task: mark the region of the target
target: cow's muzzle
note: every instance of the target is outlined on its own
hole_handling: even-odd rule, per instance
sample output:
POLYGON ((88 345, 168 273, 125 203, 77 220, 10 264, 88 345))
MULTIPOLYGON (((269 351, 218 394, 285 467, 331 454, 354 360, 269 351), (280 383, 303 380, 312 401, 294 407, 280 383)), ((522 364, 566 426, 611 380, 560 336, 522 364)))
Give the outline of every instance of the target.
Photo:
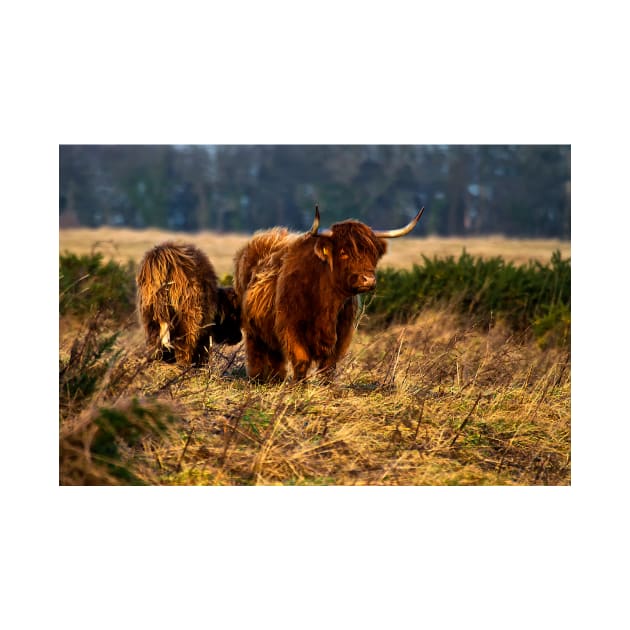
POLYGON ((362 274, 358 275, 354 284, 355 289, 359 293, 367 292, 373 290, 376 286, 376 279, 375 274, 368 273, 370 274, 362 274))

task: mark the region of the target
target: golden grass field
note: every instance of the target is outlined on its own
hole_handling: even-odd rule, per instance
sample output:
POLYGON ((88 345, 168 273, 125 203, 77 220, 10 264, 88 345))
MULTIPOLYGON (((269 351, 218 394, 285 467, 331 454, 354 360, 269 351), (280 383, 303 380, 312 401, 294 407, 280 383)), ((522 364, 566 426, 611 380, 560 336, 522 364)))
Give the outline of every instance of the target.
MULTIPOLYGON (((60 254, 67 251, 80 255, 98 251, 120 263, 131 259, 138 263, 146 251, 155 245, 170 239, 194 243, 210 256, 219 277, 232 273, 232 259, 236 250, 250 238, 243 234, 220 234, 212 232, 191 233, 173 233, 155 229, 139 230, 116 228, 70 228, 60 230, 59 245, 60 254)), ((509 239, 502 236, 493 236, 484 238, 441 238, 435 237, 419 238, 407 237, 388 241, 388 251, 380 263, 380 267, 407 267, 415 263, 421 263, 423 254, 429 257, 459 256, 464 248, 471 255, 484 257, 501 256, 518 264, 525 263, 530 259, 547 262, 554 250, 560 250, 563 258, 570 258, 570 242, 557 240, 509 239)))
MULTIPOLYGON (((497 323, 490 329, 481 329, 446 309, 421 311, 414 322, 368 333, 362 320, 331 385, 312 380, 302 384, 259 385, 245 377, 243 345, 213 347, 207 367, 185 368, 147 360, 142 333, 134 315, 124 322, 94 322, 60 321, 60 364, 71 366, 97 337, 119 332, 99 386, 87 406, 74 405, 72 400, 60 407, 60 484, 108 484, 123 483, 110 470, 113 463, 129 472, 135 483, 158 485, 565 485, 571 484, 571 369, 569 348, 544 348, 497 323), (131 446, 117 437, 118 457, 115 462, 90 450, 118 414, 134 419, 142 437, 131 446), (149 419, 172 415, 167 427, 157 431, 149 419)), ((420 255, 459 255, 463 246, 471 255, 500 256, 517 262, 535 259, 546 263, 555 249, 570 257, 570 243, 517 241, 497 237, 489 239, 400 239, 380 266, 405 266, 421 261, 420 255)), ((61 230, 59 250, 85 254, 95 247, 120 261, 139 260, 145 250, 172 235, 154 230, 61 230)), ((247 237, 239 235, 176 235, 181 240, 192 240, 209 254, 220 275, 231 272, 231 257, 247 237)))

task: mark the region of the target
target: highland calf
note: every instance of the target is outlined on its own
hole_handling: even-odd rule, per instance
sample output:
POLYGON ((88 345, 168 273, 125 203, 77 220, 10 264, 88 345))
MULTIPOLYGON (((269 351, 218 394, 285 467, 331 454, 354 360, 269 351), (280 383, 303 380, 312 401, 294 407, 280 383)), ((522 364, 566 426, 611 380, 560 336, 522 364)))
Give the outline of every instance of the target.
POLYGON ((242 338, 240 326, 240 310, 234 289, 218 286, 217 277, 213 267, 206 255, 193 245, 166 242, 147 251, 141 263, 137 275, 137 301, 139 317, 145 332, 147 344, 155 357, 171 360, 183 365, 198 364, 207 356, 207 349, 213 343, 237 344, 242 338))
POLYGON ((376 285, 375 269, 378 261, 386 251, 386 238, 402 237, 414 228, 424 209, 404 228, 378 232, 357 221, 349 220, 333 224, 329 230, 319 232, 319 211, 316 206, 316 218, 310 231, 302 235, 290 233, 286 228, 275 228, 255 235, 235 256, 234 286, 241 308, 243 330, 245 334, 248 377, 262 380, 286 378, 289 366, 295 380, 304 379, 311 368, 315 367, 326 378, 331 378, 340 359, 347 351, 352 337, 358 302, 357 295, 374 289, 376 285))

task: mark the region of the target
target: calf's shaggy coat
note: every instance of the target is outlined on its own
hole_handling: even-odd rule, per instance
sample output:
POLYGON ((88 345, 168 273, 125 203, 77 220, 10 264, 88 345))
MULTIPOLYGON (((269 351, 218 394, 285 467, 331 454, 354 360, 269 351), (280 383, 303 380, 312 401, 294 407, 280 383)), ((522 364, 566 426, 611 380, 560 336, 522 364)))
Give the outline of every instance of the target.
POLYGON ((149 250, 143 258, 136 276, 138 313, 148 346, 155 356, 184 365, 202 362, 212 341, 218 343, 236 344, 241 340, 240 319, 240 307, 233 288, 219 286, 214 268, 206 255, 192 244, 179 244, 168 241, 149 250))
POLYGON ((319 212, 316 208, 316 218, 311 230, 304 234, 292 234, 285 228, 276 228, 256 234, 235 256, 234 286, 241 308, 246 344, 248 377, 264 380, 275 378, 284 379, 291 369, 294 380, 302 380, 313 366, 327 378, 332 377, 337 363, 348 349, 353 333, 359 294, 374 289, 376 285, 375 267, 387 249, 385 239, 404 235, 413 229, 423 210, 405 228, 377 233, 361 222, 350 220, 335 224, 327 231, 319 233, 319 212))

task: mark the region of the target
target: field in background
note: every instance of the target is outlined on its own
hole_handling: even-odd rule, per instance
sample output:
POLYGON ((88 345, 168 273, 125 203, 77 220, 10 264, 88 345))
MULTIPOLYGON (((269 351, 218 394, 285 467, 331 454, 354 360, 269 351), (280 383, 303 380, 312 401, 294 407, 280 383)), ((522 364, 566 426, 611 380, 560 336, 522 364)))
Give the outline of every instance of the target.
MULTIPOLYGON (((190 234, 181 232, 173 233, 154 229, 140 230, 109 228, 89 229, 85 228, 60 229, 59 244, 60 253, 67 251, 78 255, 101 252, 105 258, 124 263, 131 259, 137 263, 148 249, 166 240, 170 239, 194 243, 210 256, 219 277, 232 273, 232 261, 235 251, 248 240, 249 236, 241 234, 222 234, 207 232, 190 234)), ((559 250, 564 258, 570 258, 570 242, 557 240, 509 239, 502 236, 479 238, 440 238, 436 237, 418 238, 408 237, 388 240, 388 251, 379 264, 380 269, 389 266, 399 268, 410 267, 415 263, 421 264, 423 254, 430 258, 452 256, 458 257, 464 247, 470 255, 488 257, 501 256, 506 260, 519 264, 534 260, 547 263, 555 250, 559 250)))

